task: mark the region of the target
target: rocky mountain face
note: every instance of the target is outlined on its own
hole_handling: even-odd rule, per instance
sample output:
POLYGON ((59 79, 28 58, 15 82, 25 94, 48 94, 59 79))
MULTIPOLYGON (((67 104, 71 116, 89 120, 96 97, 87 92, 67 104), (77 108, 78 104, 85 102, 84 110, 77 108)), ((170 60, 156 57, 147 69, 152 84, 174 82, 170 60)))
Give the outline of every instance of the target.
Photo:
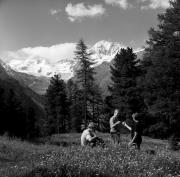
POLYGON ((114 58, 118 51, 120 51, 120 49, 124 47, 124 46, 119 43, 115 42, 110 42, 102 40, 102 41, 97 42, 94 46, 90 48, 90 52, 92 53, 92 57, 95 61, 97 66, 98 65, 99 65, 103 63, 104 62, 109 62, 114 58))
MULTIPOLYGON (((37 56, 30 56, 23 60, 12 59, 6 64, 1 63, 6 70, 11 76, 30 88, 39 94, 44 94, 49 84, 50 78, 55 74, 61 74, 62 78, 66 81, 72 77, 73 77, 75 68, 77 67, 77 62, 74 58, 64 59, 60 59, 55 63, 49 63, 47 59, 37 56)), ((91 56, 95 63, 96 76, 95 77, 99 86, 103 89, 103 93, 107 95, 107 87, 110 83, 110 66, 114 57, 121 48, 125 47, 119 43, 117 43, 106 41, 99 41, 93 46, 88 49, 92 54, 91 56)), ((141 52, 137 52, 142 59, 141 52)))

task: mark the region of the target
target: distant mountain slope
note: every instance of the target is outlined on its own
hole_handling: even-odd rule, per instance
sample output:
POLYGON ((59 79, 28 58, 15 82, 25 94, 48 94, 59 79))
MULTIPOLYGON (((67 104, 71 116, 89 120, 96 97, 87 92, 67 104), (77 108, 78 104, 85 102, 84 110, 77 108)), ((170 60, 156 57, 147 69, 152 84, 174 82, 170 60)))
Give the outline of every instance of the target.
MULTIPOLYGON (((34 92, 28 87, 26 85, 22 84, 11 76, 14 74, 13 70, 6 65, 5 66, 3 62, 0 62, 0 88, 3 92, 3 98, 5 105, 11 106, 11 99, 9 102, 9 97, 13 92, 14 94, 14 100, 17 100, 17 103, 20 103, 20 108, 21 112, 23 115, 19 121, 22 122, 29 120, 29 122, 34 123, 31 125, 29 125, 31 129, 32 128, 31 126, 35 123, 33 131, 35 137, 43 134, 44 132, 44 125, 43 127, 45 117, 46 115, 44 107, 44 97, 41 96, 34 92)), ((5 125, 3 124, 2 123, 5 118, 6 119, 10 120, 9 118, 13 118, 18 121, 18 116, 13 114, 9 117, 3 114, 4 118, 1 119, 1 125, 5 125), (15 116, 17 117, 13 117, 13 115, 15 116)), ((8 111, 6 106, 6 110, 5 112, 9 111, 9 108, 8 111)), ((13 127, 13 123, 9 122, 10 125, 11 123, 13 127)), ((26 129, 29 126, 26 124, 27 125, 26 129)), ((16 134, 14 134, 18 136, 20 135, 16 134)), ((26 130, 24 130, 25 134, 26 130)), ((22 125, 25 126, 25 124, 22 125)), ((3 132, 3 131, 4 130, 0 131, 3 132)), ((10 114, 12 113, 11 111, 10 114)), ((31 134, 30 132, 29 135, 31 134)))
POLYGON ((19 81, 19 82, 25 86, 29 87, 31 89, 35 92, 39 94, 37 95, 44 95, 46 91, 47 87, 48 89, 50 79, 49 77, 37 76, 30 75, 25 73, 15 72, 15 75, 11 76, 14 78, 19 81))
MULTIPOLYGON (((35 126, 37 131, 36 133, 37 136, 44 132, 43 125, 44 120, 45 116, 45 112, 42 98, 40 97, 30 89, 26 86, 21 85, 18 81, 10 76, 9 73, 7 73, 4 67, 0 64, 0 89, 3 89, 3 98, 6 102, 7 101, 11 91, 13 90, 13 91, 15 95, 15 99, 20 101, 21 107, 24 109, 22 110, 24 113, 24 120, 27 119, 30 110, 34 111, 32 119, 35 120, 35 126)), ((16 117, 12 117, 12 119, 14 118, 18 118, 16 117)), ((11 124, 11 122, 8 123, 11 124)))
MULTIPOLYGON (((10 103, 12 102, 8 102, 8 99, 13 90, 14 95, 14 99, 17 100, 17 103, 20 103, 22 109, 21 112, 23 115, 23 117, 21 117, 21 122, 18 123, 20 123, 26 121, 30 113, 29 111, 33 110, 32 115, 32 121, 34 121, 35 125, 36 132, 35 136, 38 136, 42 134, 43 132, 43 124, 45 116, 45 112, 43 107, 41 103, 36 100, 32 97, 29 96, 26 89, 20 85, 18 81, 6 75, 4 71, 2 71, 2 67, 0 67, 0 89, 3 90, 3 100, 5 101, 6 105, 10 106, 11 105, 10 103)), ((18 129, 17 125, 14 125, 13 121, 11 122, 9 118, 13 118, 11 119, 14 120, 18 120, 17 114, 12 114, 12 112, 9 113, 13 115, 11 117, 7 117, 10 115, 1 115, 1 126, 4 125, 3 122, 3 120, 8 119, 10 127, 13 126, 17 127, 18 129)), ((8 108, 8 111, 6 106, 6 108, 6 112, 11 111, 8 108)), ((1 128, 1 133, 4 133, 2 129, 1 128)), ((31 119, 28 120, 31 122, 31 119)), ((27 123, 26 126, 28 126, 27 123)), ((5 130, 9 131, 6 129, 5 129, 5 130)), ((19 130, 20 132, 22 131, 20 130, 19 130)))
POLYGON ((19 72, 18 72, 14 70, 7 64, 0 59, 0 63, 1 67, 3 67, 5 69, 6 73, 6 75, 8 75, 17 80, 21 83, 20 84, 31 89, 37 93, 39 94, 35 96, 36 98, 41 97, 38 95, 43 95, 46 91, 47 88, 49 84, 49 79, 51 78, 40 76, 42 77, 38 76, 30 75, 25 73, 19 72))
MULTIPOLYGON (((25 100, 32 103, 36 108, 37 104, 39 108, 43 113, 44 105, 44 98, 33 91, 26 85, 25 81, 23 81, 23 77, 20 73, 13 71, 10 67, 0 60, 0 78, 1 82, 6 83, 7 86, 8 84, 8 88, 11 88, 16 91, 16 93, 21 99, 21 95, 22 96, 27 98, 25 100)), ((23 102, 23 97, 22 100, 23 102)))

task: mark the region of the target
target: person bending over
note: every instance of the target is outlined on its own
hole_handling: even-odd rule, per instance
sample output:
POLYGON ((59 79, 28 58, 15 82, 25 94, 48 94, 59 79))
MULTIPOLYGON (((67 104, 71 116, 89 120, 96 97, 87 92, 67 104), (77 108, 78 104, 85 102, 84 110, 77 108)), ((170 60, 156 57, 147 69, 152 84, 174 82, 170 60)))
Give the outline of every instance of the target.
POLYGON ((88 146, 92 147, 99 146, 104 147, 105 145, 104 141, 102 141, 104 140, 96 136, 95 132, 96 128, 95 124, 92 121, 90 124, 89 122, 88 128, 84 130, 81 136, 81 146, 88 146))

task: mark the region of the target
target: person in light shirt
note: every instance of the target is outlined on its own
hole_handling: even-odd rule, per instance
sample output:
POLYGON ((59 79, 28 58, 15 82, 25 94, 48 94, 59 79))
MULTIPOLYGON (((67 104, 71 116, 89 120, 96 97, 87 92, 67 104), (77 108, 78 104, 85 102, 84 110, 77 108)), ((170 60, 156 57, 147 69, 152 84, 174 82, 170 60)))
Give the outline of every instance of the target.
POLYGON ((118 124, 119 126, 121 122, 118 120, 118 116, 119 110, 117 109, 115 109, 114 114, 110 119, 109 123, 110 125, 110 131, 111 137, 113 141, 114 144, 119 144, 120 142, 120 130, 118 124))
POLYGON ((119 110, 117 109, 115 109, 114 114, 110 119, 110 131, 111 137, 114 143, 115 144, 119 144, 120 142, 120 124, 121 124, 131 131, 131 127, 130 127, 125 123, 127 122, 124 122, 120 121, 118 117, 119 113, 119 110))
POLYGON ((90 124, 89 122, 88 128, 84 130, 81 136, 81 146, 87 146, 94 147, 98 145, 102 146, 103 147, 105 146, 104 141, 100 138, 96 136, 95 131, 96 127, 94 123, 92 121, 90 124))

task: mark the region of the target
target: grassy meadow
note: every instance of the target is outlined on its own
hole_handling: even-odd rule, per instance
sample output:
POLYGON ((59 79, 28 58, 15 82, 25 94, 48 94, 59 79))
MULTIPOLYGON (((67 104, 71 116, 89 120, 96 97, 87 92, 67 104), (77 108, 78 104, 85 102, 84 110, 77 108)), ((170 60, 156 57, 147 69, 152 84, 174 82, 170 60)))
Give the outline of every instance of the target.
POLYGON ((98 134, 105 140, 107 147, 103 149, 99 147, 93 148, 84 148, 80 146, 80 134, 64 134, 62 135, 55 135, 51 137, 41 139, 36 143, 25 142, 17 139, 10 139, 7 137, 0 137, 0 177, 93 177, 97 176, 102 177, 114 177, 118 176, 127 177, 139 177, 137 176, 146 177, 176 177, 180 176, 180 151, 169 151, 166 141, 150 139, 151 138, 144 138, 141 151, 139 152, 134 149, 127 149, 127 143, 131 137, 124 135, 122 138, 122 143, 118 146, 114 146, 111 142, 109 134, 98 134))

